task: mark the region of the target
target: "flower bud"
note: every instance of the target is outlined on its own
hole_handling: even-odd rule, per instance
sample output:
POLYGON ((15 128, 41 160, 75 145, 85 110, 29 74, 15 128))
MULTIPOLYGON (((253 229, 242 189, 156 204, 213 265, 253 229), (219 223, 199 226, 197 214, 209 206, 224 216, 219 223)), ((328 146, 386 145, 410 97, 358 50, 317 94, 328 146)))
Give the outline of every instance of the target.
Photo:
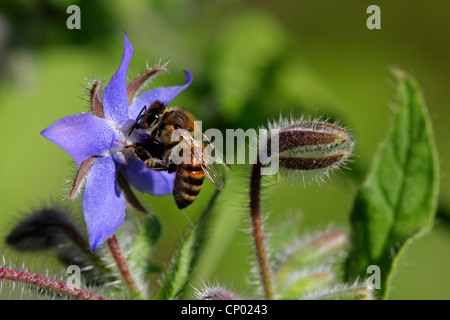
POLYGON ((268 152, 271 157, 272 161, 274 156, 278 158, 279 167, 288 172, 307 172, 312 171, 323 172, 327 175, 328 170, 340 167, 350 155, 354 147, 354 143, 352 138, 345 129, 335 124, 315 120, 313 121, 290 121, 282 120, 277 123, 269 125, 271 133, 264 149, 268 152))
POLYGON ((326 285, 332 281, 336 277, 329 266, 324 266, 320 265, 313 268, 306 268, 292 273, 280 283, 277 284, 277 290, 279 295, 281 299, 296 299, 301 296, 307 292, 311 291, 326 285))
POLYGON ((340 230, 328 230, 323 232, 305 237, 306 239, 296 241, 285 249, 283 253, 278 256, 277 279, 278 284, 282 282, 292 273, 307 266, 316 265, 324 262, 338 253, 348 243, 348 239, 346 233, 340 230))
POLYGON ((308 150, 308 148, 311 150, 324 149, 329 148, 335 144, 344 142, 348 140, 348 137, 346 131, 338 126, 322 122, 317 122, 305 121, 292 124, 282 128, 280 128, 280 135, 279 139, 280 153, 290 151, 294 151, 299 152, 308 150))
POLYGON ((21 220, 8 235, 6 238, 6 243, 13 248, 23 251, 38 251, 56 247, 62 243, 66 237, 78 236, 76 229, 69 217, 66 209, 56 206, 51 207, 46 207, 36 210, 35 210, 21 220))

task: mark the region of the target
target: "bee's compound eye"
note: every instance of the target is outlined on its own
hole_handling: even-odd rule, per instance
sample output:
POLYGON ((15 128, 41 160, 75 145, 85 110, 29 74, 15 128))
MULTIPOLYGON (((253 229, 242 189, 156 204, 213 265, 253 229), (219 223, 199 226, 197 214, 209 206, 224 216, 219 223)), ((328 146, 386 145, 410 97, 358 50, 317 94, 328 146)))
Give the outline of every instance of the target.
POLYGON ((152 114, 148 116, 147 121, 147 122, 149 126, 153 124, 159 117, 158 115, 152 114))

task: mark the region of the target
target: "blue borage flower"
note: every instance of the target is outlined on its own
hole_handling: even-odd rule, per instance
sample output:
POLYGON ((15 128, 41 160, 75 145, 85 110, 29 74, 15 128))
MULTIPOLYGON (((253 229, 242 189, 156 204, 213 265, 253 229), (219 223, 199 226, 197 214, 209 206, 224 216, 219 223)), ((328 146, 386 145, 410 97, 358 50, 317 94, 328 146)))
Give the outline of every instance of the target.
POLYGON ((184 85, 167 87, 161 87, 146 91, 136 98, 135 95, 145 82, 160 71, 164 70, 164 66, 149 69, 127 87, 127 70, 133 54, 133 48, 125 32, 125 40, 123 56, 120 66, 105 88, 102 98, 100 98, 101 81, 94 82, 91 91, 92 112, 71 115, 56 121, 41 132, 43 136, 58 145, 71 156, 79 167, 74 183, 70 198, 75 199, 85 181, 85 186, 82 201, 82 207, 89 238, 90 247, 93 252, 110 237, 114 234, 123 223, 125 215, 125 198, 120 186, 119 175, 140 191, 156 195, 164 195, 172 193, 174 180, 174 173, 148 170, 142 161, 138 160, 127 146, 135 143, 142 139, 135 131, 129 136, 130 129, 133 125, 137 116, 144 106, 150 106, 153 101, 160 101, 165 104, 169 103, 180 93, 189 86, 192 80, 192 75, 186 70, 185 74, 187 79, 184 85))

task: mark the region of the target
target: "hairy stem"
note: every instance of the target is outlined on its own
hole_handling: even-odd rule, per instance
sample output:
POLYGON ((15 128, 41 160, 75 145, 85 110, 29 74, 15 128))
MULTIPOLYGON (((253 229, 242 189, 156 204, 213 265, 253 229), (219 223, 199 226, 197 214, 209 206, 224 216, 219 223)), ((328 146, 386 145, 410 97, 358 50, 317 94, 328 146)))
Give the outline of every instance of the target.
POLYGON ((250 211, 252 223, 253 235, 257 258, 260 270, 261 278, 265 296, 265 299, 269 300, 273 299, 273 294, 272 277, 264 240, 264 234, 260 208, 261 174, 261 164, 258 159, 256 164, 253 165, 250 179, 250 211))
POLYGON ((131 274, 126 261, 121 251, 116 239, 114 235, 107 239, 108 245, 110 249, 112 255, 124 280, 130 291, 136 298, 142 299, 142 294, 137 286, 135 281, 131 274))
POLYGON ((20 271, 15 269, 11 269, 4 267, 0 267, 0 280, 7 280, 19 282, 31 285, 37 287, 42 288, 47 290, 58 294, 65 295, 85 300, 107 300, 107 298, 82 289, 75 288, 69 285, 63 281, 59 281, 49 278, 33 273, 25 271, 20 271))

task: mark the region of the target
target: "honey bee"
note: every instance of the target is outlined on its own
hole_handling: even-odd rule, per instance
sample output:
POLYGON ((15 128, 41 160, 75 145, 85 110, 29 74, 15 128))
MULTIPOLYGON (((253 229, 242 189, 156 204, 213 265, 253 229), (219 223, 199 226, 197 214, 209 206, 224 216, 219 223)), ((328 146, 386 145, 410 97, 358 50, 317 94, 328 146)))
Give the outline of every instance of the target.
MULTIPOLYGON (((179 209, 183 209, 195 201, 202 188, 205 175, 217 189, 222 190, 223 186, 223 180, 217 167, 205 156, 203 144, 194 138, 194 117, 186 110, 180 107, 167 108, 162 102, 155 101, 148 108, 144 107, 131 128, 129 134, 136 129, 143 129, 146 134, 142 135, 145 143, 138 143, 132 146, 135 156, 144 162, 148 169, 175 172, 175 178, 173 192, 174 199, 179 209), (181 161, 175 161, 179 164, 174 163, 173 154, 180 155, 181 161), (173 138, 175 131, 178 136, 177 140, 173 138)), ((223 156, 219 151, 215 150, 216 154, 228 168, 223 156)), ((206 141, 210 142, 201 132, 201 137, 206 138, 206 141)))

